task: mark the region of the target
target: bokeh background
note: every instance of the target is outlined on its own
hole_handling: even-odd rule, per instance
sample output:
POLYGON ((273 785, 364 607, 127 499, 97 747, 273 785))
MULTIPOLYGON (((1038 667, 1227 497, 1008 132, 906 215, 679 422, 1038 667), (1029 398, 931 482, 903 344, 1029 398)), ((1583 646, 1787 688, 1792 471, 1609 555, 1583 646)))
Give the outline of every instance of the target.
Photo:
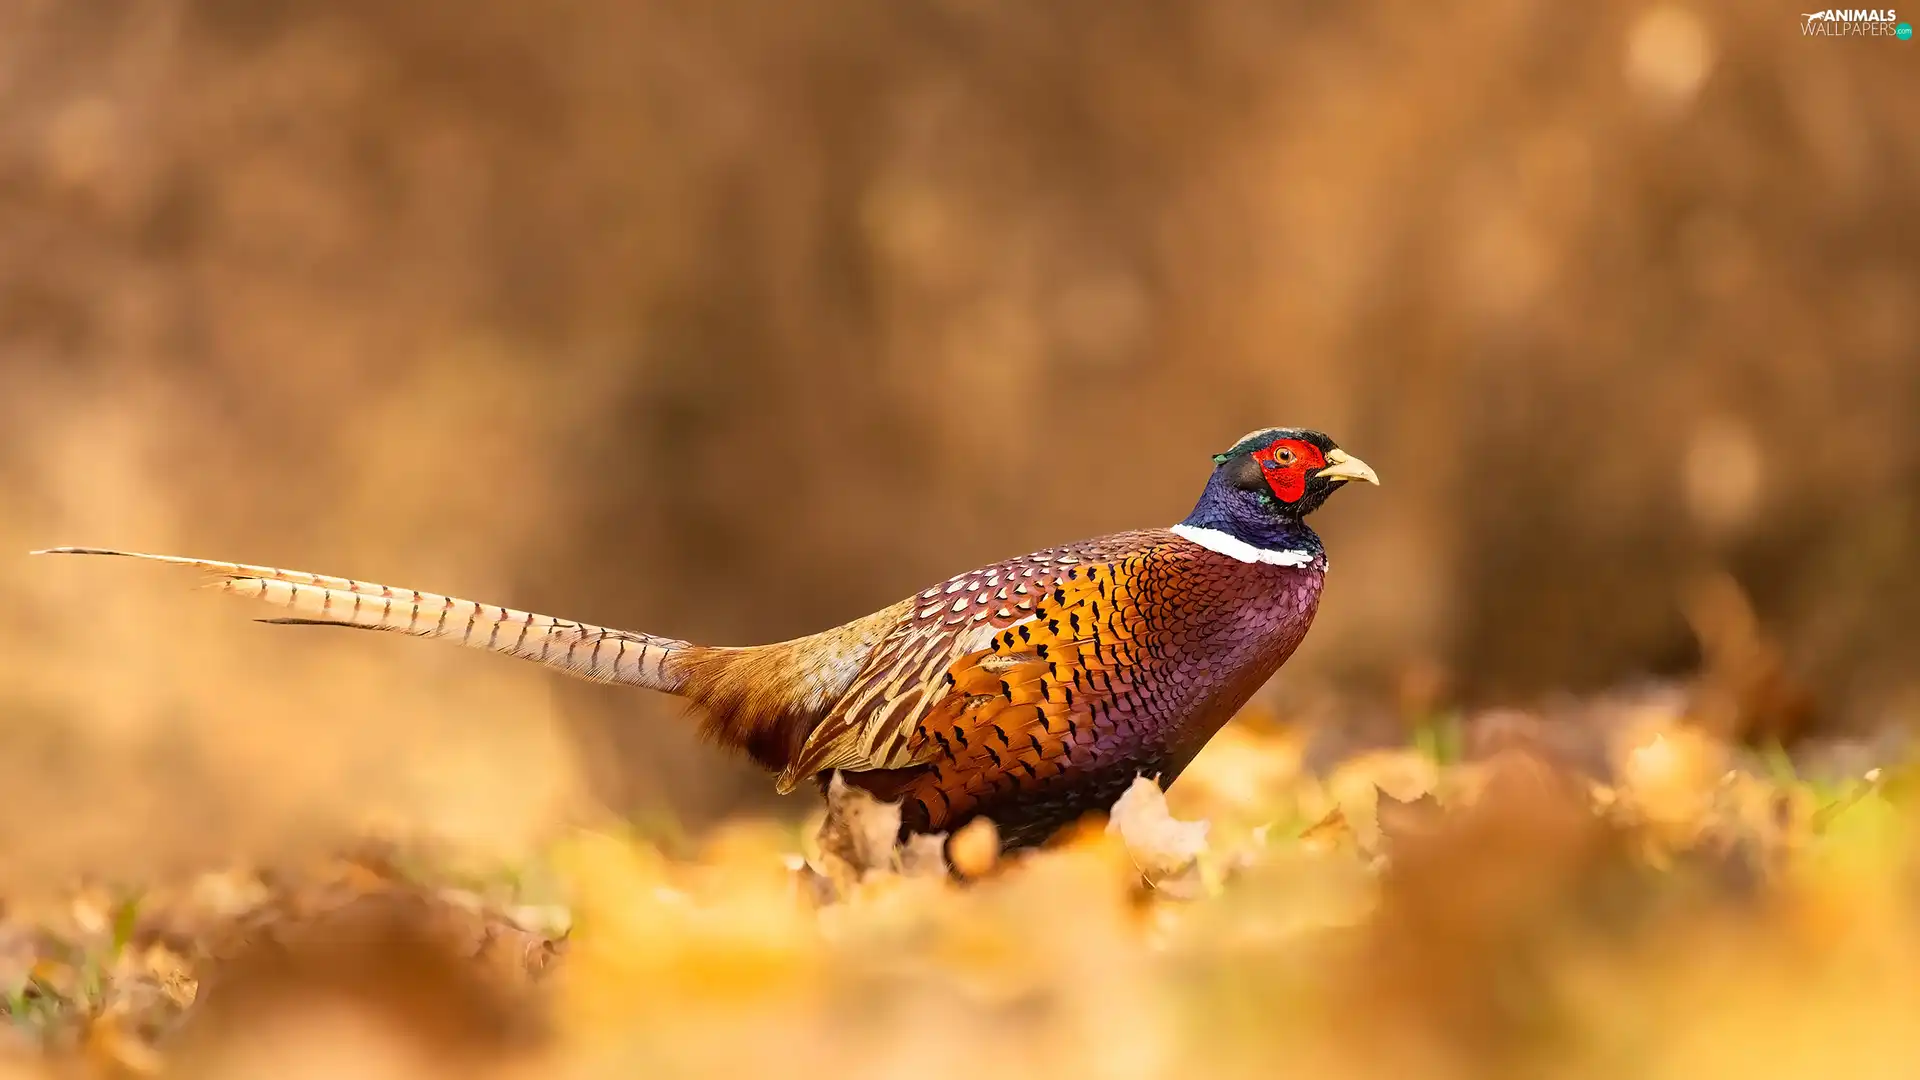
POLYGON ((969 0, 297 2, 293 0, 14 0, 0 7, 0 549, 0 785, 43 813, 0 821, 9 875, 202 859, 386 820, 510 846, 598 808, 695 827, 734 811, 798 813, 753 771, 699 745, 671 700, 566 682, 528 665, 391 638, 263 628, 156 567, 24 558, 53 543, 130 547, 336 572, 722 644, 779 639, 837 624, 965 567, 1075 537, 1179 519, 1217 451, 1258 425, 1318 426, 1378 468, 1385 486, 1340 496, 1317 519, 1335 566, 1316 631, 1273 688, 1275 707, 1364 727, 1415 704, 1524 705, 1695 669, 1720 633, 1792 692, 1769 738, 1862 738, 1920 715, 1920 42, 1802 38, 1797 10, 1781 4, 1506 1, 1467 5, 969 0))

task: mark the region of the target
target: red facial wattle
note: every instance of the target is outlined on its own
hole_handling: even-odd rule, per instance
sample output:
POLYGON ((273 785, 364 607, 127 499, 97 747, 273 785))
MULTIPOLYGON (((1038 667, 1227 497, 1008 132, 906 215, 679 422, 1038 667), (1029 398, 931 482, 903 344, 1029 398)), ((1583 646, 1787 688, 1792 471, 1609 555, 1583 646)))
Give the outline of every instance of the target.
POLYGON ((1253 453, 1272 492, 1281 502, 1289 504, 1299 501, 1304 495, 1309 472, 1325 466, 1326 462, 1323 452, 1311 443, 1301 440, 1283 439, 1253 453))

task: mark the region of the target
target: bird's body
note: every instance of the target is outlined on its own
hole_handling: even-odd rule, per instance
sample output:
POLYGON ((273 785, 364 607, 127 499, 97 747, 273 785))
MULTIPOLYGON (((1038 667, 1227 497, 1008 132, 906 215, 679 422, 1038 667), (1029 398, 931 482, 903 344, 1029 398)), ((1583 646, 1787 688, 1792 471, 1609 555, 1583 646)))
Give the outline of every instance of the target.
MULTIPOLYGON (((1172 529, 1128 532, 1043 550, 963 573, 859 620, 807 637, 762 646, 716 647, 568 621, 435 594, 258 566, 145 555, 213 573, 218 587, 287 609, 292 616, 268 621, 340 625, 439 638, 531 659, 586 677, 675 693, 703 707, 708 734, 778 774, 781 791, 840 771, 848 782, 901 805, 904 832, 946 832, 981 814, 992 819, 1008 845, 1034 844, 1085 813, 1106 810, 1139 774, 1167 784, 1296 649, 1317 611, 1327 559, 1317 538, 1300 520, 1337 482, 1373 474, 1330 444, 1270 438, 1267 459, 1286 441, 1327 478, 1317 496, 1272 524, 1246 518, 1243 495, 1256 477, 1276 493, 1263 503, 1283 504, 1291 488, 1271 464, 1229 471, 1230 450, 1193 515, 1172 529)), ((65 553, 136 554, 70 547, 65 553)), ((1241 440, 1292 434, 1274 429, 1241 440)))
MULTIPOLYGON (((1138 774, 1170 783, 1220 726, 1275 672, 1304 637, 1318 604, 1325 558, 1300 566, 1243 562, 1165 530, 1126 533, 1041 551, 959 575, 887 610, 892 624, 827 716, 779 766, 785 784, 838 766, 851 782, 901 806, 909 831, 944 832, 978 813, 992 818, 1009 844, 1037 841, 1086 812, 1106 810, 1138 774)), ((796 652, 797 668, 808 669, 805 644, 796 652)))

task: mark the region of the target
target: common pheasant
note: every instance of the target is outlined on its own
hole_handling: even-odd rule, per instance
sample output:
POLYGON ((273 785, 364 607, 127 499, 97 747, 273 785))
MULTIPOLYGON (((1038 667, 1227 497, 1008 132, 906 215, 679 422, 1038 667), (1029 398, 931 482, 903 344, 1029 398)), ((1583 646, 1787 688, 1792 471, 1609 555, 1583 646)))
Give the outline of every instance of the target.
POLYGON ((840 771, 849 784, 901 805, 903 834, 948 831, 986 814, 1009 847, 1035 844, 1087 812, 1108 810, 1138 774, 1167 785, 1299 645, 1317 611, 1327 560, 1321 541, 1303 519, 1346 481, 1379 482, 1372 469, 1316 430, 1273 428, 1250 433, 1221 455, 1192 513, 1171 528, 1125 532, 1042 550, 963 573, 872 614, 809 637, 760 646, 717 647, 575 622, 431 593, 267 567, 89 548, 55 548, 43 553, 121 555, 189 566, 214 574, 213 586, 296 613, 262 622, 345 626, 445 639, 529 659, 584 677, 674 693, 704 708, 706 733, 777 774, 779 791, 840 771))

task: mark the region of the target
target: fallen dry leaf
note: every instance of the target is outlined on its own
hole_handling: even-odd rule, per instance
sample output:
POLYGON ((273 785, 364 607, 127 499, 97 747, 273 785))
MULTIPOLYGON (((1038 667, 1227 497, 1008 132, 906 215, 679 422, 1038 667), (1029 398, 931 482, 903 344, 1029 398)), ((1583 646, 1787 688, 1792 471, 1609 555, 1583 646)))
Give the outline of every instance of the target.
POLYGON ((900 873, 905 876, 916 878, 944 878, 949 872, 945 850, 948 837, 943 833, 923 834, 912 835, 899 851, 900 873))
POLYGON ((1299 835, 1304 850, 1315 855, 1327 855, 1343 850, 1351 850, 1357 847, 1358 841, 1343 809, 1337 805, 1299 835))
POLYGON ((1164 792, 1155 781, 1139 775, 1110 810, 1107 832, 1118 836, 1143 873, 1155 883, 1175 880, 1195 869, 1201 855, 1206 852, 1209 825, 1206 821, 1189 822, 1177 820, 1169 812, 1164 792))
POLYGON ((899 804, 882 802, 866 792, 848 785, 837 771, 829 782, 824 818, 817 834, 815 869, 844 892, 872 873, 892 873, 900 868, 897 844, 901 824, 899 804))
POLYGON ((969 878, 980 878, 991 872, 998 863, 1001 851, 998 829, 989 818, 977 817, 956 832, 948 846, 948 852, 954 869, 963 876, 969 878))

